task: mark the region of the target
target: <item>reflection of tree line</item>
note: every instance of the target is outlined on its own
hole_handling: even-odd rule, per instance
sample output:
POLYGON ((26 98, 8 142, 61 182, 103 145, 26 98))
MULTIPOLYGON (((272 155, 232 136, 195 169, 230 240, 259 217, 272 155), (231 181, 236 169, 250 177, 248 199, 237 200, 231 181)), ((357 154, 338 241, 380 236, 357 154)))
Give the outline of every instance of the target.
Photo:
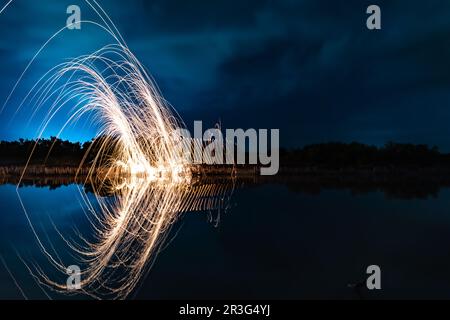
MULTIPOLYGON (((395 172, 381 174, 368 172, 355 174, 328 173, 298 173, 294 175, 282 174, 275 176, 244 175, 235 177, 219 175, 205 175, 196 177, 194 185, 227 185, 234 183, 237 188, 244 187, 255 187, 261 185, 274 185, 286 186, 290 191, 313 195, 317 195, 324 190, 349 190, 355 195, 379 191, 384 193, 387 197, 405 199, 436 197, 440 189, 450 187, 450 171, 443 175, 435 172, 428 174, 426 170, 412 175, 407 175, 395 172)), ((22 179, 20 186, 48 187, 54 189, 72 184, 83 184, 86 192, 95 193, 100 196, 112 196, 111 190, 97 186, 95 181, 87 180, 85 175, 80 175, 75 178, 71 175, 65 176, 27 176, 22 179)), ((16 185, 19 181, 19 176, 0 176, 0 184, 12 184, 16 185)))
POLYGON ((450 173, 445 176, 437 175, 423 175, 408 176, 394 173, 393 174, 353 175, 346 176, 340 175, 326 175, 314 176, 308 175, 302 176, 298 175, 288 181, 282 182, 292 191, 308 194, 320 194, 321 191, 326 190, 341 189, 350 190, 353 195, 367 194, 373 192, 383 192, 387 198, 412 199, 418 198, 425 199, 429 197, 437 197, 441 188, 450 187, 450 173))

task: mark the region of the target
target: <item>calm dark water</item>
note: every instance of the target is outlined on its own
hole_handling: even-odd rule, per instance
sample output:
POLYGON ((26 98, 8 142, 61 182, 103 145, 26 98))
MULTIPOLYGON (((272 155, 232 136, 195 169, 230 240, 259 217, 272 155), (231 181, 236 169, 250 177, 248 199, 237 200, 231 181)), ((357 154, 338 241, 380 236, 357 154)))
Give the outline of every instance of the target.
MULTIPOLYGON (((388 198, 380 191, 357 195, 345 189, 323 190, 316 195, 293 191, 284 185, 266 184, 240 188, 233 194, 230 210, 221 216, 217 227, 210 223, 205 212, 186 213, 172 229, 171 241, 158 257, 153 267, 133 297, 139 299, 180 299, 245 298, 268 299, 338 298, 352 299, 370 298, 450 298, 450 189, 440 189, 436 196, 425 199, 402 199, 388 198), (367 265, 380 265, 382 274, 381 283, 382 289, 378 291, 356 290, 348 287, 349 283, 365 282, 367 265)), ((15 279, 28 298, 46 298, 17 255, 26 260, 44 261, 20 204, 14 185, 1 185, 0 190, 0 252, 15 279)), ((51 224, 55 224, 62 233, 69 232, 75 226, 81 230, 88 227, 85 215, 79 203, 81 199, 76 185, 69 185, 52 190, 48 188, 24 187, 19 190, 25 206, 38 231, 48 236, 59 250, 65 247, 51 224)), ((23 298, 10 275, 1 263, 0 268, 0 298, 23 298)), ((52 298, 65 298, 53 294, 52 298)))

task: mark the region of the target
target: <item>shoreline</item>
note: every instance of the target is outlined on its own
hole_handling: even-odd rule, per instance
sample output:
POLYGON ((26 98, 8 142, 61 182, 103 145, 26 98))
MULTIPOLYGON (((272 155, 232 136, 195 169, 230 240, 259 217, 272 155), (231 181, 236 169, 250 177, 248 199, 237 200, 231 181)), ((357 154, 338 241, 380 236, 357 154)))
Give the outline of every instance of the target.
MULTIPOLYGON (((382 192, 387 198, 410 199, 424 199, 437 196, 441 189, 450 187, 450 168, 445 167, 401 168, 382 168, 376 167, 331 169, 315 167, 288 167, 280 168, 280 172, 274 176, 262 176, 255 173, 256 167, 237 168, 233 171, 232 167, 225 168, 197 166, 193 168, 194 176, 193 185, 202 184, 234 184, 241 187, 255 187, 265 185, 273 185, 287 188, 292 192, 315 195, 327 190, 348 190, 352 195, 365 194, 372 192, 382 192)), ((90 191, 92 185, 97 183, 86 178, 88 169, 83 167, 80 172, 85 173, 74 177, 78 167, 72 166, 30 166, 21 181, 19 187, 27 186, 48 187, 52 189, 73 184, 84 185, 86 190, 90 191)), ((18 185, 23 172, 24 166, 0 166, 0 185, 18 185)))
MULTIPOLYGON (((283 175, 304 175, 343 174, 374 174, 378 175, 389 174, 413 175, 424 174, 432 174, 430 175, 441 174, 450 175, 450 166, 363 166, 357 167, 351 166, 333 167, 309 165, 300 165, 296 166, 291 165, 287 166, 280 166, 278 173, 272 176, 283 175)), ((192 165, 191 169, 194 174, 222 175, 241 174, 252 174, 259 175, 261 166, 255 165, 192 165)), ((31 164, 27 166, 26 175, 71 175, 79 171, 80 174, 87 174, 90 169, 89 166, 80 167, 76 165, 43 165, 31 164)), ((9 175, 22 175, 26 165, 8 164, 0 165, 0 176, 9 175)))

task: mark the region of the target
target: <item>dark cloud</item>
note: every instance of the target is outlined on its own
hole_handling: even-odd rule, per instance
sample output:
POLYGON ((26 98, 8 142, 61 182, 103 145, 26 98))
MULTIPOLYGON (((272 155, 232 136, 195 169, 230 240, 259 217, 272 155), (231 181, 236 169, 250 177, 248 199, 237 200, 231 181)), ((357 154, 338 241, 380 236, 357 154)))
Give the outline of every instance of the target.
MULTIPOLYGON (((193 120, 203 120, 211 125, 220 118, 226 127, 280 128, 282 145, 293 146, 330 140, 357 141, 379 144, 391 140, 437 144, 444 149, 450 149, 450 129, 447 123, 450 115, 448 110, 450 78, 450 3, 446 1, 377 1, 382 9, 382 30, 371 32, 365 28, 366 8, 372 2, 359 0, 341 1, 302 0, 292 1, 201 1, 161 0, 155 1, 131 0, 124 2, 105 0, 100 2, 111 16, 132 49, 154 76, 164 95, 190 124, 193 120)), ((6 23, 14 29, 0 35, 0 58, 5 62, 1 95, 35 48, 66 18, 60 11, 66 4, 56 1, 46 0, 28 9, 24 7, 9 10, 13 15, 0 17, 0 25, 4 31, 6 23), (34 22, 32 28, 24 18, 41 11, 46 20, 34 22)), ((82 48, 86 51, 97 49, 106 38, 87 28, 77 42, 61 40, 60 45, 47 52, 45 66, 58 62, 58 57, 71 57, 82 48)), ((94 15, 84 6, 83 13, 94 20, 94 15)), ((37 68, 36 75, 45 68, 37 68)))

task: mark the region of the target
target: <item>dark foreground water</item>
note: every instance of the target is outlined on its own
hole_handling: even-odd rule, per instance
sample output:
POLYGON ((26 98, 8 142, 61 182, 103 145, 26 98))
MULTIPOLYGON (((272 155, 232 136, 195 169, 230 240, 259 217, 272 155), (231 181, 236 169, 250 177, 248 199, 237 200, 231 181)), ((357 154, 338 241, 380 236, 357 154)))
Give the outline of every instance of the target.
MULTIPOLYGON (((235 191, 231 201, 232 209, 222 215, 217 227, 209 221, 207 213, 198 212, 185 214, 172 230, 171 241, 158 257, 153 267, 133 297, 140 299, 187 299, 238 298, 275 299, 331 298, 450 298, 450 190, 443 188, 433 198, 413 199, 388 198, 381 190, 357 195, 346 189, 326 190, 313 194, 295 191, 282 184, 264 184, 244 187, 235 191), (363 287, 351 288, 348 284, 365 283, 367 265, 380 265, 382 274, 381 279, 382 290, 369 291, 363 287)), ((47 298, 27 270, 20 257, 25 261, 44 261, 20 204, 15 185, 1 185, 0 190, 0 252, 4 260, 0 265, 0 298, 23 298, 15 282, 20 286, 27 298, 47 298)), ((25 206, 38 231, 62 249, 64 245, 58 238, 53 223, 62 234, 76 226, 82 230, 87 223, 80 202, 81 198, 76 185, 69 185, 52 190, 48 188, 26 187, 18 189, 25 206)), ((52 298, 66 298, 52 293, 52 298)))

